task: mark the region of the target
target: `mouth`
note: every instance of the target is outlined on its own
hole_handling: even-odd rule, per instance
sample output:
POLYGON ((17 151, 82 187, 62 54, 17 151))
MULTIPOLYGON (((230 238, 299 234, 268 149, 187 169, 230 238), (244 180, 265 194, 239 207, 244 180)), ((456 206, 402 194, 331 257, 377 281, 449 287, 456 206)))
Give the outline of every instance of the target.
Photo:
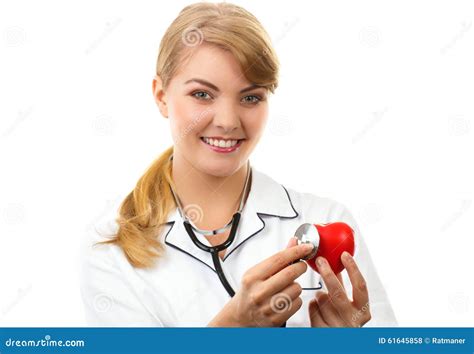
POLYGON ((234 151, 240 147, 242 143, 242 142, 247 139, 221 139, 204 137, 200 137, 201 141, 208 146, 213 150, 219 152, 230 152, 234 151))

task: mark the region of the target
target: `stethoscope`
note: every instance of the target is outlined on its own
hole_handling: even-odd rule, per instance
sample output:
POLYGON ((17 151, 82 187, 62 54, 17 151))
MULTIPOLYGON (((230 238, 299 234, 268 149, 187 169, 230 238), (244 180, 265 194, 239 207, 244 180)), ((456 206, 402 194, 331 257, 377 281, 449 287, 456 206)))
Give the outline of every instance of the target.
MULTIPOLYGON (((225 289, 232 298, 235 294, 235 292, 229 283, 223 271, 219 257, 219 252, 228 248, 234 240, 239 224, 247 190, 248 183, 251 173, 251 168, 249 160, 248 163, 247 174, 238 211, 233 216, 231 220, 222 228, 214 230, 204 230, 197 228, 184 212, 179 199, 170 185, 170 187, 179 212, 183 221, 184 227, 194 244, 201 250, 211 253, 212 258, 215 269, 220 280, 225 289), (216 246, 208 246, 201 242, 196 236, 194 232, 195 231, 204 236, 212 236, 223 232, 229 228, 231 226, 230 234, 226 241, 216 246)), ((170 161, 174 158, 172 154, 169 159, 170 161)), ((286 327, 286 322, 281 326, 282 327, 286 327)))
MULTIPOLYGON (((170 187, 179 212, 183 221, 184 227, 193 242, 198 248, 211 254, 214 266, 221 282, 225 289, 232 298, 235 294, 235 292, 224 274, 219 257, 219 252, 228 248, 234 240, 239 224, 247 190, 248 183, 251 172, 250 162, 248 162, 247 174, 238 210, 233 216, 231 220, 223 227, 215 230, 206 230, 200 229, 194 225, 192 221, 187 217, 183 210, 183 208, 179 199, 170 185, 170 187), (229 236, 226 241, 216 246, 209 246, 201 242, 197 237, 194 232, 195 231, 204 236, 212 236, 226 231, 229 227, 231 228, 229 236)), ((172 154, 169 159, 170 161, 174 158, 172 154)))

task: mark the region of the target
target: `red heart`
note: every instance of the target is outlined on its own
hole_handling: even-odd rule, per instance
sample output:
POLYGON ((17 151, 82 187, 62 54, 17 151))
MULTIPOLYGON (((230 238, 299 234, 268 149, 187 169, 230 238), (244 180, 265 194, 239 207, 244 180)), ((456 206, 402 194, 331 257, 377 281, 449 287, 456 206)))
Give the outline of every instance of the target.
POLYGON ((317 265, 315 263, 317 257, 321 256, 325 258, 328 262, 335 274, 339 273, 345 268, 340 259, 343 252, 346 251, 353 256, 354 254, 354 231, 348 224, 341 222, 333 222, 335 223, 317 224, 313 224, 317 229, 320 238, 318 251, 313 258, 306 260, 307 264, 318 273, 317 265))

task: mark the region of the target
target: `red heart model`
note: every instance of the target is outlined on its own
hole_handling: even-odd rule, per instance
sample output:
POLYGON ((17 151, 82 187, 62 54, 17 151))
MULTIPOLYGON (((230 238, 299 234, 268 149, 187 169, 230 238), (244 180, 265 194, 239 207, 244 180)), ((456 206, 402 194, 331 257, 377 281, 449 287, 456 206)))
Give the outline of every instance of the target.
POLYGON ((341 222, 333 222, 335 223, 317 224, 313 224, 317 229, 319 236, 319 247, 315 256, 310 259, 306 260, 307 264, 318 273, 317 265, 315 263, 317 257, 322 256, 327 260, 335 274, 339 273, 345 268, 340 259, 343 252, 346 251, 353 256, 354 254, 354 231, 348 224, 341 222))

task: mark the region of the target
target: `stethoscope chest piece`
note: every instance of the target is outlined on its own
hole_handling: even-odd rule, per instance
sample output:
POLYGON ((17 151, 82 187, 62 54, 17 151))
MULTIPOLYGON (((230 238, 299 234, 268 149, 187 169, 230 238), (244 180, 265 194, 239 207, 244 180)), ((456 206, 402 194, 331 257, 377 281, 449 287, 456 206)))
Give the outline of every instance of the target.
POLYGON ((296 231, 294 237, 298 238, 297 239, 298 245, 305 243, 313 244, 313 251, 307 256, 302 259, 307 260, 313 258, 316 254, 318 250, 320 242, 320 237, 316 228, 313 224, 307 223, 303 223, 305 224, 300 225, 296 231))

